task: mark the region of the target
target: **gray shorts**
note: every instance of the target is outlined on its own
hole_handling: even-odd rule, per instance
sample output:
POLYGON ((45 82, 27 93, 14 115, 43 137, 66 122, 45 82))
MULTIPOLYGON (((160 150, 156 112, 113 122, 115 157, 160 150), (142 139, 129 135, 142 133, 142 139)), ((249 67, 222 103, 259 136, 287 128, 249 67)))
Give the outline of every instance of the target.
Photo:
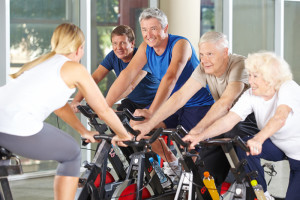
POLYGON ((27 137, 11 135, 0 132, 0 146, 1 146, 9 150, 15 154, 28 158, 38 160, 54 160, 60 163, 57 168, 57 175, 62 176, 69 176, 80 177, 81 154, 79 145, 75 139, 71 136, 63 131, 49 124, 45 123, 41 131, 31 136, 25 136, 27 137))

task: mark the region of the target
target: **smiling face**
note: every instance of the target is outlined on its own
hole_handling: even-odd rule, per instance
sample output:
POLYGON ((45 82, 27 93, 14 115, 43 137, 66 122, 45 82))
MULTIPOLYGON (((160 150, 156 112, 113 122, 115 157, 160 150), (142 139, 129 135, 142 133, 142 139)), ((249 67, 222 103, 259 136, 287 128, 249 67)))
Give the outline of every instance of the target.
POLYGON ((201 65, 206 73, 218 77, 222 76, 225 71, 226 71, 228 60, 228 48, 222 48, 218 46, 218 44, 210 42, 204 42, 199 44, 199 50, 201 65))
POLYGON ((259 96, 267 100, 271 99, 274 96, 275 92, 276 92, 274 87, 270 86, 270 85, 268 82, 264 80, 261 74, 257 72, 248 72, 249 78, 249 83, 251 87, 252 93, 254 95, 259 96))
POLYGON ((111 41, 112 39, 112 44, 113 50, 117 57, 122 60, 122 61, 126 63, 130 61, 133 55, 134 45, 134 41, 130 42, 129 41, 127 36, 125 35, 113 35, 111 41))
POLYGON ((158 48, 164 45, 167 41, 166 39, 168 36, 167 29, 168 31, 168 26, 167 26, 164 28, 162 28, 162 26, 160 22, 155 18, 150 18, 148 19, 144 19, 140 22, 142 34, 144 40, 149 46, 154 48, 158 48))

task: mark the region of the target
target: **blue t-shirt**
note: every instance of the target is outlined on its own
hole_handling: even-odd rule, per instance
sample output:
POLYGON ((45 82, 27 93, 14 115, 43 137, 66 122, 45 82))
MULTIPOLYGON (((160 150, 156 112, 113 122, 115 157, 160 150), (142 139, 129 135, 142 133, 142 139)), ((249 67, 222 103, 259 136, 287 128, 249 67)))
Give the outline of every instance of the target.
MULTIPOLYGON (((155 50, 147 45, 146 54, 149 66, 154 76, 160 81, 166 73, 171 61, 172 57, 172 51, 174 46, 178 40, 183 39, 190 41, 183 37, 169 34, 167 47, 163 54, 159 56, 155 52, 155 50)), ((192 45, 190 43, 192 50, 192 54, 191 58, 187 63, 178 79, 174 88, 172 94, 181 88, 183 84, 187 81, 195 69, 200 63, 196 55, 196 53, 192 45)), ((210 92, 206 88, 202 88, 186 103, 185 107, 211 105, 215 102, 210 92)))
MULTIPOLYGON (((136 103, 141 104, 145 104, 147 105, 151 104, 154 98, 160 82, 155 76, 153 76, 152 72, 148 66, 147 63, 142 69, 148 73, 128 96, 127 98, 136 103)), ((111 51, 104 59, 100 64, 108 70, 110 70, 108 71, 114 70, 116 75, 118 77, 122 70, 126 68, 129 63, 126 63, 117 57, 113 51, 111 51)), ((137 50, 135 47, 134 51, 134 55, 135 54, 137 50)))

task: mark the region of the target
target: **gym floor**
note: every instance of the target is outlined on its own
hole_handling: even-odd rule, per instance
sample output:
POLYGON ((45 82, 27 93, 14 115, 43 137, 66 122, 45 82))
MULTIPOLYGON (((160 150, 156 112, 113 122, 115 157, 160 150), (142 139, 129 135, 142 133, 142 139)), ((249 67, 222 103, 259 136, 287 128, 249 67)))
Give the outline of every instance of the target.
MULTIPOLYGON (((53 176, 47 176, 49 177, 34 178, 23 180, 18 180, 10 181, 10 184, 13 195, 14 200, 53 200, 53 176)), ((273 195, 277 197, 284 197, 287 187, 289 171, 288 161, 279 161, 281 162, 274 163, 276 172, 277 170, 277 175, 273 177, 269 186, 269 192, 273 195)), ((266 175, 267 183, 270 179, 270 175, 266 175)), ((264 162, 261 163, 264 164, 264 162)))
POLYGON ((54 199, 53 190, 53 184, 54 176, 47 176, 49 177, 33 178, 22 180, 20 180, 10 181, 10 185, 13 197, 14 200, 52 200, 54 199))

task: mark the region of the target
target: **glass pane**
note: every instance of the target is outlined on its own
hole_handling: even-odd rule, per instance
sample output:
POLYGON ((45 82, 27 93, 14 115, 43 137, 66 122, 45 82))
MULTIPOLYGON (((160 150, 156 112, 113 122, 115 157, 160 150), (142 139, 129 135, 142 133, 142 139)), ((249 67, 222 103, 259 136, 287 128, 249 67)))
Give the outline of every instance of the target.
POLYGON ((286 1, 284 5, 284 31, 284 56, 287 62, 288 62, 292 69, 294 77, 294 79, 299 85, 300 81, 300 71, 299 67, 300 57, 300 52, 299 48, 300 44, 299 35, 300 28, 299 24, 300 14, 300 1, 296 2, 297 1, 291 2, 293 1, 286 1))
POLYGON ((118 23, 119 17, 119 0, 101 0, 97 1, 97 23, 109 24, 112 23, 118 23))
POLYGON ((21 19, 23 20, 28 19, 32 20, 33 19, 39 19, 58 20, 67 19, 67 6, 66 1, 58 0, 25 0, 27 1, 21 0, 12 0, 10 1, 11 13, 11 20, 17 19, 21 19))
POLYGON ((222 31, 222 22, 223 16, 222 18, 223 13, 222 11, 223 7, 223 3, 222 0, 202 0, 201 3, 201 14, 200 18, 201 20, 200 35, 202 35, 206 32, 211 31, 222 31))
POLYGON ((274 35, 275 13, 275 5, 274 0, 253 0, 249 1, 239 0, 234 0, 233 3, 233 52, 246 56, 251 52, 255 52, 261 50, 267 50, 274 51, 274 35))
POLYGON ((11 66, 11 74, 18 70, 20 66, 47 52, 51 50, 50 44, 51 36, 54 30, 58 24, 39 24, 25 23, 23 24, 19 23, 17 24, 12 24, 10 29, 11 33, 10 38, 11 43, 10 44, 11 52, 10 50, 11 66))
MULTIPOLYGON (((93 43, 92 42, 91 72, 94 72, 105 57, 112 49, 110 36, 111 32, 116 26, 121 24, 130 26, 134 30, 136 37, 136 47, 138 47, 143 40, 141 33, 139 24, 138 19, 140 13, 144 9, 148 7, 148 1, 142 0, 121 0, 123 1, 115 0, 92 0, 92 11, 91 15, 97 20, 92 21, 92 34, 91 36, 93 43)), ((114 81, 116 77, 114 72, 110 72, 98 85, 104 95, 106 95, 111 85, 114 81)))

